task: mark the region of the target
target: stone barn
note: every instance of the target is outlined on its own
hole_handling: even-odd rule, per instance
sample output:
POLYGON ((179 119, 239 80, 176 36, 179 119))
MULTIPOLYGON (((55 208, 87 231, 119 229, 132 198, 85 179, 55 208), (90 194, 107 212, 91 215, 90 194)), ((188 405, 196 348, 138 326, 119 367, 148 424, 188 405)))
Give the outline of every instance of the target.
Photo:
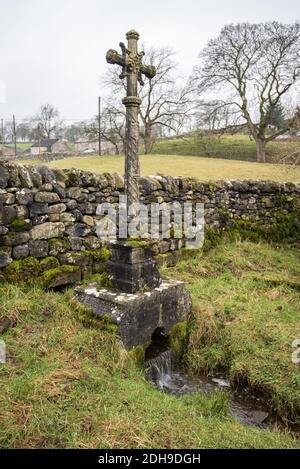
POLYGON ((30 151, 31 155, 35 156, 40 154, 47 153, 61 153, 70 151, 67 142, 61 139, 43 139, 39 142, 41 143, 36 143, 31 146, 30 151))
MULTIPOLYGON (((79 141, 75 143, 75 151, 79 153, 93 153, 98 154, 99 150, 99 144, 98 140, 95 140, 91 141, 79 141)), ((115 154, 116 152, 116 147, 110 142, 106 141, 102 141, 101 144, 102 154, 115 154)))

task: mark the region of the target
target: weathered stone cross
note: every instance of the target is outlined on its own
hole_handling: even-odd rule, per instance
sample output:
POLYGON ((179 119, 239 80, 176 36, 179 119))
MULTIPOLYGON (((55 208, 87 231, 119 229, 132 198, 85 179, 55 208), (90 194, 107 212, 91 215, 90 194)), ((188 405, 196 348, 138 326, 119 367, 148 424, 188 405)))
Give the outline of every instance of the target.
POLYGON ((141 62, 145 52, 138 52, 138 43, 139 35, 135 30, 130 30, 126 35, 128 42, 127 49, 122 41, 120 44, 122 56, 116 51, 111 49, 107 52, 106 57, 107 62, 111 64, 119 64, 122 68, 121 79, 127 78, 127 95, 122 101, 126 108, 126 134, 125 157, 125 193, 127 196, 127 201, 128 205, 139 202, 139 186, 140 168, 138 151, 139 139, 139 128, 138 117, 141 100, 138 96, 137 82, 139 81, 140 85, 144 84, 142 76, 143 75, 150 79, 154 77, 156 73, 155 67, 150 65, 145 65, 141 62))

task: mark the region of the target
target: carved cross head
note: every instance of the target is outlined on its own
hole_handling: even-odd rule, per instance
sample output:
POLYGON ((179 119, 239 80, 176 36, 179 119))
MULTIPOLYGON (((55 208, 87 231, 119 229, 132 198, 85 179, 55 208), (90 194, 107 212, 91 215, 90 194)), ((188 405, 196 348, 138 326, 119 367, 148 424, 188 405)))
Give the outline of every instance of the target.
POLYGON ((132 30, 127 33, 128 45, 127 49, 123 42, 120 42, 121 54, 120 54, 115 50, 111 49, 107 52, 106 59, 109 64, 116 64, 122 66, 122 71, 120 75, 120 79, 123 79, 130 74, 135 74, 140 85, 144 86, 143 76, 144 74, 147 78, 151 79, 155 76, 156 70, 154 66, 142 64, 142 60, 145 55, 143 51, 138 52, 137 45, 139 35, 136 31, 132 30))

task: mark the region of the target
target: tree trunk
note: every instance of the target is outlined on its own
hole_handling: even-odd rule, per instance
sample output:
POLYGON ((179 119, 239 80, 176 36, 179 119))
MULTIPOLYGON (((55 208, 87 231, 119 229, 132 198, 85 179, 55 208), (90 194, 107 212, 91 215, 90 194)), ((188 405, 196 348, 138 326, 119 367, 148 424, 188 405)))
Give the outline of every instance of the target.
POLYGON ((152 135, 152 131, 151 127, 147 127, 145 128, 144 143, 144 148, 145 154, 147 154, 151 153, 152 148, 153 144, 152 135))
POLYGON ((265 140, 259 139, 256 142, 256 146, 257 162, 261 163, 265 163, 266 161, 266 145, 265 140))

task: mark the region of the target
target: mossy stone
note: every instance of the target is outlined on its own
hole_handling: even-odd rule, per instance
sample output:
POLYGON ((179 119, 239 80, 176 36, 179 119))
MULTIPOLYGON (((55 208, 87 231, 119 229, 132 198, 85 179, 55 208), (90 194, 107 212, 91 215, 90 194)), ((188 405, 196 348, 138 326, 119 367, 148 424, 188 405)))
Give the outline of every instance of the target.
POLYGON ((57 258, 53 256, 48 256, 40 261, 40 267, 42 271, 44 271, 54 269, 59 267, 59 262, 57 258))
POLYGON ((58 267, 44 271, 42 275, 42 282, 45 288, 52 288, 65 285, 73 284, 81 280, 81 269, 77 266, 63 265, 58 267))
POLYGON ((39 276, 40 272, 40 263, 36 258, 32 257, 26 257, 28 258, 12 261, 8 266, 3 269, 5 278, 7 281, 15 283, 21 283, 37 277, 39 276))
POLYGON ((71 249, 70 244, 70 243, 67 239, 53 238, 51 239, 50 239, 48 243, 49 247, 49 254, 52 256, 57 256, 57 255, 65 252, 71 249))
POLYGON ((29 230, 32 226, 32 224, 30 220, 19 219, 15 219, 11 222, 10 226, 12 230, 17 232, 25 230, 29 230))

